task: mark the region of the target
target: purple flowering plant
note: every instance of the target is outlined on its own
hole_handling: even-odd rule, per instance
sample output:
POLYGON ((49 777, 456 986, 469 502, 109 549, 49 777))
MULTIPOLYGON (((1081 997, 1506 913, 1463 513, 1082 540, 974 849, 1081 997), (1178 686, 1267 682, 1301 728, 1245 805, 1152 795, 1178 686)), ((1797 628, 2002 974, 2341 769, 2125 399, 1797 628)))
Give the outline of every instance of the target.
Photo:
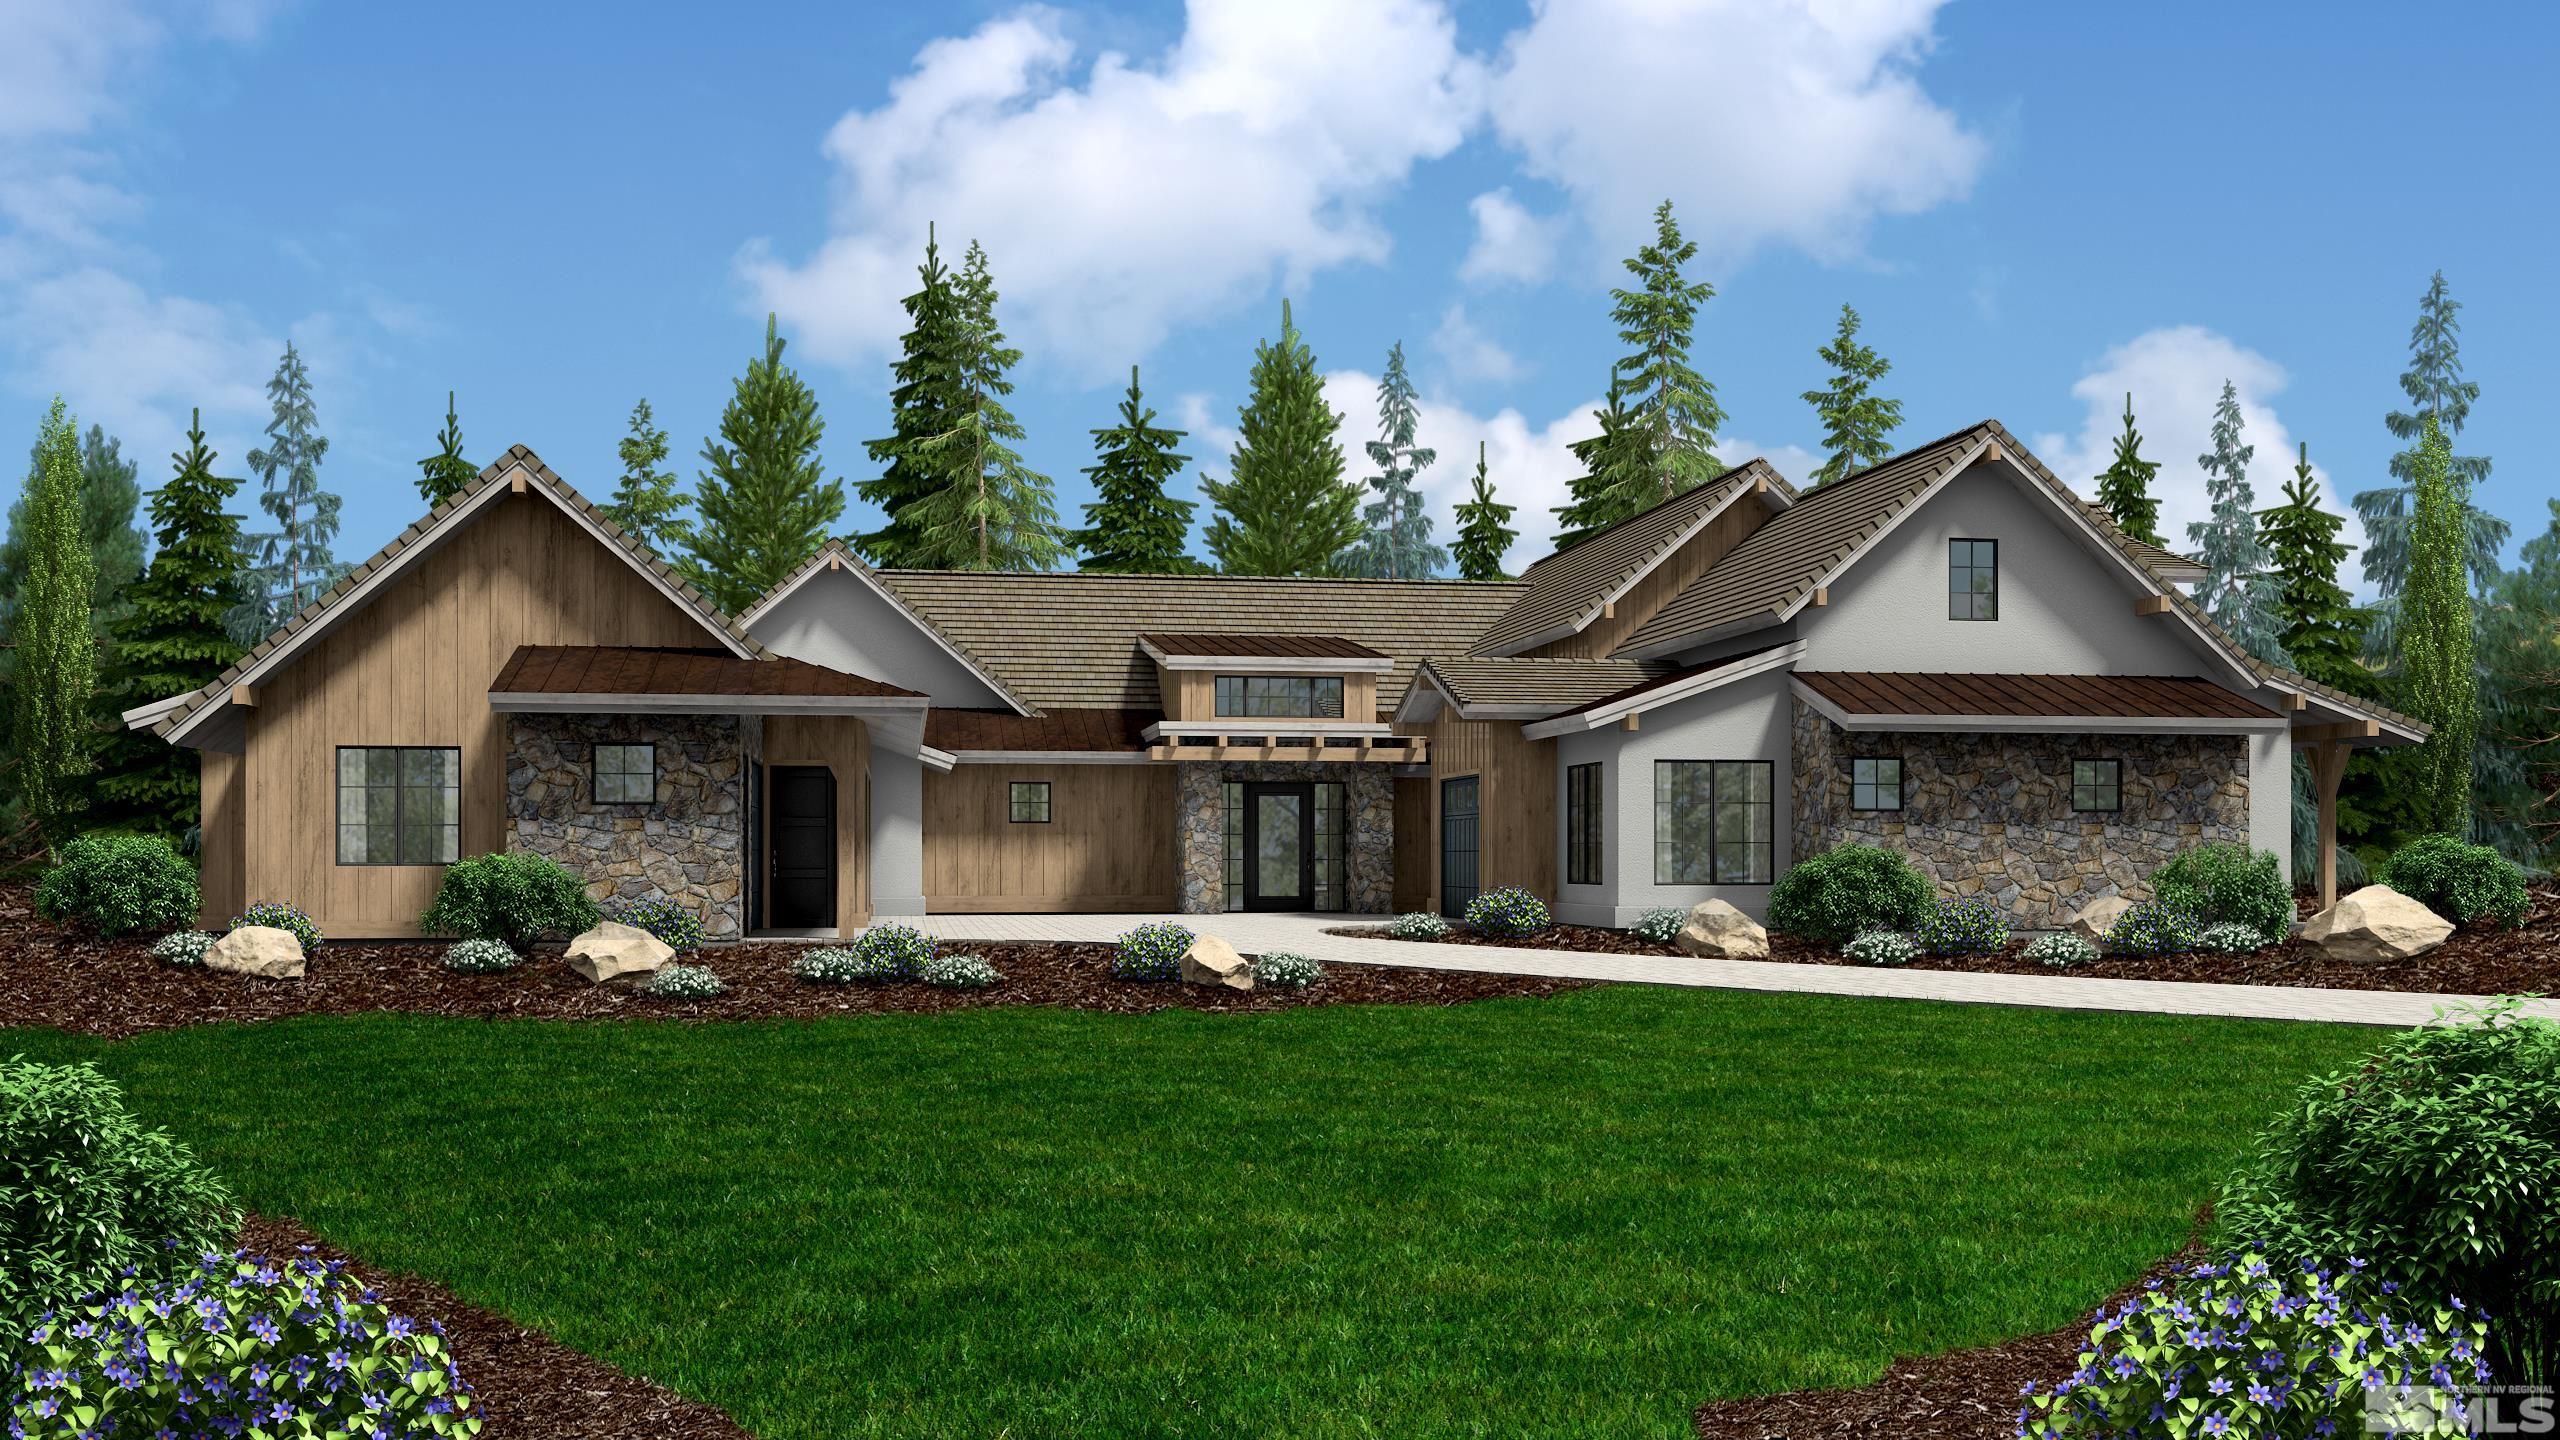
POLYGON ((1984 954, 1999 952, 2008 942, 2011 928, 2003 911, 1986 896, 1978 894, 1940 899, 1914 932, 1914 938, 1933 955, 1984 954))
POLYGON ((476 1399, 456 1368, 440 1324, 418 1325, 392 1312, 338 1261, 321 1261, 306 1250, 281 1262, 240 1252, 205 1254, 190 1274, 153 1285, 128 1277, 120 1288, 43 1315, 13 1346, 4 1395, 10 1440, 65 1440, 93 1436, 270 1436, 469 1437, 482 1430, 476 1399))
POLYGON ((1494 938, 1523 938, 1546 930, 1553 922, 1547 906, 1537 895, 1521 887, 1506 886, 1478 894, 1467 905, 1464 917, 1468 930, 1494 938))
POLYGON ((2369 1276, 2361 1259, 2338 1270, 2284 1266, 2251 1249, 2188 1268, 2098 1316, 2073 1373, 2048 1387, 2030 1383, 2023 1392, 2016 1433, 2023 1440, 2180 1440, 2193 1436, 2246 1436, 2256 1440, 2297 1440, 2362 1434, 2367 1415, 2388 1415, 2406 1437, 2467 1434, 2466 1404, 2457 1387, 2488 1383, 2488 1320, 2455 1297, 2430 1307, 2369 1276))

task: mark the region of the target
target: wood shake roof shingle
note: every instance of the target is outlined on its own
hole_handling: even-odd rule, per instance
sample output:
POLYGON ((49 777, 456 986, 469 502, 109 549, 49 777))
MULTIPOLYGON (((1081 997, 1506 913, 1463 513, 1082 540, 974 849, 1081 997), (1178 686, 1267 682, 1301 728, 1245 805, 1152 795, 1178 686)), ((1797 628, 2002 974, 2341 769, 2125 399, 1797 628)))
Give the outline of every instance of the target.
POLYGON ((1646 683, 1670 671, 1668 666, 1609 658, 1459 657, 1434 656, 1425 661, 1436 683, 1463 707, 1538 707, 1557 711, 1594 702, 1646 683))

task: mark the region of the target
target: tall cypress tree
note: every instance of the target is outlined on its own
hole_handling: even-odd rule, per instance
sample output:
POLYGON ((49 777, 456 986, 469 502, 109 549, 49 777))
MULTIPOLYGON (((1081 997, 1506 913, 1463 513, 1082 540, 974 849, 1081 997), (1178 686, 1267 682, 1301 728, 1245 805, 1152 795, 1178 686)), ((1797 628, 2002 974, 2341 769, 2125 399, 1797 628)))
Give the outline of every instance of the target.
MULTIPOLYGON (((83 538, 90 550, 93 570, 92 631, 103 641, 125 606, 127 591, 142 569, 146 538, 135 523, 141 494, 136 463, 121 456, 120 441, 93 423, 79 441, 79 461, 83 495, 83 538)), ((8 626, 24 566, 22 527, 29 492, 42 459, 41 444, 31 455, 29 481, 9 511, 7 535, 0 539, 0 631, 8 626)), ((0 677, 9 673, 12 656, 0 649, 0 677)))
POLYGON ((2141 435, 2136 428, 2131 393, 2126 393, 2122 432, 2115 439, 2111 465, 2097 477, 2097 501, 2121 531, 2131 538, 2156 546, 2166 546, 2158 528, 2159 501, 2150 490, 2160 464, 2140 456, 2141 435))
POLYGON ((431 508, 463 489, 478 477, 479 469, 466 460, 461 453, 462 439, 453 391, 449 390, 447 412, 444 425, 437 435, 438 452, 417 462, 421 472, 417 485, 422 499, 431 508))
POLYGON ((24 569, 11 639, 17 655, 9 693, 15 790, 28 824, 48 848, 68 836, 78 815, 81 784, 92 763, 94 739, 90 726, 97 652, 90 621, 94 566, 83 532, 83 482, 77 433, 57 395, 40 432, 38 470, 27 498, 24 569))
POLYGON ((1623 388, 1615 379, 1604 407, 1593 412, 1598 433, 1567 446, 1583 470, 1569 485, 1570 502, 1553 510, 1561 527, 1553 543, 1557 554, 1569 549, 1616 523, 1651 506, 1647 439, 1636 417, 1625 406, 1623 388))
POLYGON ((841 482, 825 479, 819 449, 824 427, 813 392, 783 360, 786 346, 770 313, 763 352, 735 383, 732 398, 724 408, 718 440, 706 437, 695 500, 700 522, 690 553, 677 563, 683 576, 723 611, 735 615, 816 552, 845 506, 841 482))
POLYGON ((1843 303, 1835 338, 1817 353, 1833 370, 1825 387, 1805 392, 1800 397, 1813 407, 1823 427, 1824 462, 1813 475, 1817 486, 1878 462, 1891 454, 1890 436, 1902 420, 1902 403, 1871 394, 1874 383, 1890 372, 1892 366, 1871 347, 1856 341, 1862 323, 1857 311, 1843 303))
POLYGON ((240 518, 226 509, 242 481, 216 476, 198 415, 192 415, 186 451, 173 455, 177 474, 151 496, 150 513, 157 541, 149 566, 129 593, 131 605, 116 627, 109 683, 101 689, 100 724, 110 733, 99 759, 92 819, 96 823, 185 832, 199 822, 199 767, 196 753, 122 726, 120 712, 199 688, 217 677, 242 651, 223 626, 244 584, 240 518))
POLYGON ((623 470, 611 501, 603 508, 608 517, 627 534, 662 556, 679 555, 691 546, 692 526, 677 515, 684 502, 676 487, 676 475, 662 468, 670 452, 668 432, 656 426, 648 400, 640 399, 629 417, 628 432, 616 447, 623 470))
POLYGON ((963 417, 962 367, 968 346, 965 316, 954 278, 941 260, 933 227, 929 226, 919 288, 901 302, 909 318, 900 358, 892 368, 892 434, 865 444, 871 461, 884 467, 877 479, 858 482, 858 495, 884 512, 883 526, 854 538, 855 547, 876 567, 893 568, 921 565, 927 550, 923 529, 909 510, 941 487, 941 479, 930 451, 932 442, 959 427, 963 417))
POLYGON ((319 472, 329 444, 319 432, 309 370, 290 341, 267 388, 274 413, 266 429, 269 445, 248 452, 247 461, 262 479, 260 502, 276 529, 243 537, 257 560, 248 573, 250 595, 235 611, 230 625, 235 639, 251 645, 336 584, 347 568, 334 561, 333 547, 339 528, 340 497, 320 487, 319 472))
POLYGON ((2337 539, 2345 519, 2322 506, 2320 486, 2307 459, 2307 443, 2301 446, 2293 478, 2281 489, 2282 504, 2258 513, 2260 539, 2278 579, 2277 616, 2279 643, 2298 673, 2340 689, 2357 683, 2364 673, 2357 661, 2362 625, 2348 593, 2336 581, 2337 572, 2352 547, 2337 539))
POLYGON ((1026 432, 1003 401, 1014 388, 1007 375, 1022 353, 1008 346, 995 314, 998 297, 985 251, 973 239, 954 289, 962 318, 959 381, 960 410, 952 430, 920 441, 916 452, 936 478, 936 488, 915 500, 904 513, 920 530, 920 552, 906 563, 939 569, 1037 571, 1048 569, 1064 555, 1049 478, 1031 469, 1013 446, 1026 432))
POLYGON ((1365 535, 1340 558, 1340 570, 1349 575, 1396 579, 1428 578, 1449 562, 1446 550, 1431 541, 1432 523, 1417 487, 1420 472, 1436 461, 1436 450, 1414 444, 1418 428, 1418 395, 1410 381, 1400 341, 1392 346, 1377 392, 1379 404, 1379 438, 1365 444, 1366 453, 1377 470, 1366 482, 1375 499, 1363 508, 1365 535))
POLYGON ((2401 645, 2407 692, 2413 713, 2434 728, 2424 748, 2422 819, 2430 829, 2468 840, 2471 829, 2473 746, 2481 712, 2477 673, 2473 663, 2473 627, 2464 526, 2465 487, 2440 427, 2431 416, 2422 423, 2418 463, 2412 476, 2413 497, 2401 645))
POLYGON ((1498 502, 1490 483, 1484 443, 1480 441, 1478 465, 1471 480, 1471 497, 1458 506, 1455 513, 1458 530, 1454 556, 1460 578, 1471 581, 1488 581, 1504 578, 1503 561, 1518 535, 1508 524, 1515 508, 1498 502))
POLYGON ((2276 590, 2269 571, 2269 556, 2259 541, 2247 468, 2255 448, 2240 441, 2243 424, 2234 385, 2226 379, 2210 431, 2212 449, 2197 459, 2206 474, 2209 518, 2189 525, 2189 536, 2208 572, 2194 593, 2208 614, 2245 650, 2263 660, 2283 665, 2287 659, 2279 642, 2276 590))
MULTIPOLYGON (((2480 393, 2479 384, 2464 377, 2459 354, 2460 303, 2452 300, 2442 271, 2433 274, 2411 334, 2409 366, 2398 379, 2411 408, 2388 412, 2384 422, 2393 436, 2407 444, 2389 463, 2396 485, 2358 492, 2351 501, 2366 526, 2363 572, 2378 594, 2380 615, 2367 644, 2377 657, 2391 653, 2398 599, 2410 569, 2410 524, 2425 427, 2432 419, 2448 446, 2459 436, 2480 393)), ((2485 589, 2496 581, 2510 528, 2505 520, 2469 506, 2468 495, 2490 476, 2490 458, 2447 454, 2451 474, 2463 483, 2466 556, 2474 584, 2485 589)))
POLYGON ((1085 469, 1098 498, 1082 508, 1087 527, 1069 538, 1084 553, 1080 568, 1087 571, 1140 574, 1192 573, 1204 568, 1185 552, 1194 504, 1168 495, 1166 486, 1192 458, 1176 450, 1185 433, 1155 425, 1156 413, 1144 405, 1137 366, 1132 366, 1130 387, 1119 408, 1118 425, 1092 430, 1098 463, 1085 469))
POLYGON ((1217 511, 1207 529, 1206 542, 1219 567, 1231 575, 1330 575, 1337 557, 1359 534, 1359 492, 1343 481, 1344 456, 1335 438, 1340 417, 1325 403, 1316 361, 1283 300, 1279 338, 1258 345, 1249 400, 1240 410, 1241 438, 1230 458, 1230 478, 1223 482, 1203 478, 1202 489, 1217 511))

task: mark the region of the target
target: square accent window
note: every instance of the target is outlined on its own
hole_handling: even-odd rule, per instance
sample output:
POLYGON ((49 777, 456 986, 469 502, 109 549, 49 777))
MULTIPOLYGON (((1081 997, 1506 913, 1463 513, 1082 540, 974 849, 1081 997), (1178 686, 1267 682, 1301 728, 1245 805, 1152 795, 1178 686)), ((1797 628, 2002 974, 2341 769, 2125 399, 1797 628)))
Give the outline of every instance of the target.
POLYGON ((1852 760, 1852 809, 1859 811, 1898 811, 1902 809, 1902 759, 1895 758, 1857 758, 1852 760))
POLYGON ((1343 679, 1339 676, 1258 676, 1220 675, 1214 679, 1214 715, 1223 718, 1313 718, 1336 719, 1343 717, 1343 679))
POLYGON ((336 860, 339 865, 445 865, 459 860, 459 749, 450 747, 340 747, 337 751, 336 802, 336 860))
POLYGON ((1998 619, 1998 581, 1997 540, 1955 539, 1949 541, 1949 588, 1948 615, 1951 620, 1991 621, 1998 619))
POLYGON ((1602 788, 1603 768, 1600 763, 1585 763, 1567 767, 1567 882, 1572 884, 1595 885, 1602 883, 1602 788))
POLYGON ((593 780, 594 800, 601 804, 654 804, 655 777, 654 744, 597 744, 593 752, 593 780))
POLYGON ((1051 823, 1051 782, 1017 782, 1008 783, 1008 823, 1051 823))
POLYGON ((2074 760, 2072 771, 2072 802, 2075 812, 2119 812, 2122 804, 2122 761, 2112 759, 2098 760, 2074 760))
POLYGON ((1666 885, 1767 885, 1773 880, 1774 763, 1766 761, 1656 761, 1655 883, 1666 885))

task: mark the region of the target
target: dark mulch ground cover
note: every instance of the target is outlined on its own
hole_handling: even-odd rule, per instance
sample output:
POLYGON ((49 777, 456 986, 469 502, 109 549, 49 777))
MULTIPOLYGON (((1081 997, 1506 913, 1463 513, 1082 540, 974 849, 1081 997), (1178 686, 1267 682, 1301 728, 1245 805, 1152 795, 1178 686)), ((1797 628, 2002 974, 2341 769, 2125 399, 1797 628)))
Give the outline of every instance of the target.
POLYGON ((322 1260, 343 1260, 399 1314, 443 1323, 458 1366, 480 1403, 486 1440, 752 1440, 748 1433, 716 1407, 683 1398, 650 1381, 630 1375, 494 1313, 468 1305, 438 1285, 410 1275, 384 1272, 356 1261, 291 1220, 250 1214, 243 1219, 240 1244, 252 1253, 288 1257, 307 1245, 322 1260))
MULTIPOLYGON (((2406 961, 2363 963, 2331 960, 2311 946, 2296 940, 2252 955, 2187 954, 2156 957, 2103 956, 2086 965, 2057 970, 2022 957, 2023 941, 1996 955, 1919 957, 1908 968, 1990 973, 2056 975, 2292 987, 2454 994, 2560 994, 2560 886, 2535 886, 2526 922, 2512 929, 2465 927, 2434 952, 2406 961)), ((1522 940, 1491 939, 1456 931, 1438 942, 1620 954, 1679 955, 1675 946, 1651 944, 1623 930, 1559 925, 1522 940)), ((1790 963, 1854 965, 1826 946, 1772 934, 1770 960, 1790 963)), ((1391 939, 1382 928, 1345 927, 1331 933, 1391 939)))

